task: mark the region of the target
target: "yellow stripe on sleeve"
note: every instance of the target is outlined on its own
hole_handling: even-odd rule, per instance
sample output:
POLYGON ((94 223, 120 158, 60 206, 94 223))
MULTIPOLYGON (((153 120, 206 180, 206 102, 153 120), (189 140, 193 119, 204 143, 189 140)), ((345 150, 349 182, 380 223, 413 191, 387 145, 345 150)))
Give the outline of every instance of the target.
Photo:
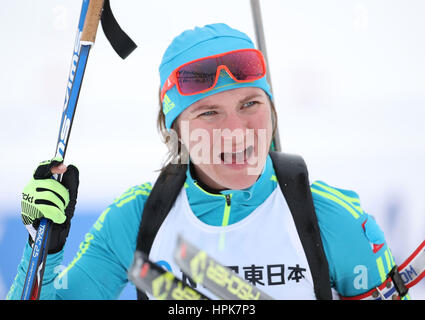
POLYGON ((122 200, 118 203, 115 205, 118 207, 120 207, 129 202, 133 200, 139 195, 144 195, 148 196, 150 195, 150 191, 140 190, 136 190, 133 195, 126 198, 122 200))
POLYGON ((342 200, 335 196, 326 192, 317 190, 318 189, 311 188, 311 191, 336 203, 340 205, 350 212, 350 213, 356 220, 357 218, 358 220, 359 216, 358 212, 353 209, 352 207, 342 200))
POLYGON ((386 260, 387 266, 387 268, 388 274, 391 270, 393 265, 392 264, 388 250, 389 249, 385 250, 384 255, 386 260))
POLYGON ((385 271, 384 265, 383 262, 382 257, 380 257, 376 259, 376 261, 377 265, 379 274, 381 279, 381 283, 382 283, 386 280, 387 274, 385 271))
POLYGON ((335 195, 345 201, 349 203, 357 210, 359 214, 363 214, 364 213, 360 206, 358 205, 360 202, 360 200, 358 198, 354 197, 350 197, 342 193, 334 188, 324 185, 319 182, 315 181, 313 185, 316 185, 324 189, 330 193, 335 195))

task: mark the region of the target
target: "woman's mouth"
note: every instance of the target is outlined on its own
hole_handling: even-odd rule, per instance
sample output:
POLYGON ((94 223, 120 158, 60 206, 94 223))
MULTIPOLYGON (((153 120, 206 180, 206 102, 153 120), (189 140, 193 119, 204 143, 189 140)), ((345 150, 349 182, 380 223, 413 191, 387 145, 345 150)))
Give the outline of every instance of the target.
POLYGON ((222 164, 243 165, 247 163, 247 161, 252 155, 254 150, 254 146, 250 146, 245 149, 241 151, 227 153, 229 152, 224 152, 220 153, 220 157, 222 161, 222 164))

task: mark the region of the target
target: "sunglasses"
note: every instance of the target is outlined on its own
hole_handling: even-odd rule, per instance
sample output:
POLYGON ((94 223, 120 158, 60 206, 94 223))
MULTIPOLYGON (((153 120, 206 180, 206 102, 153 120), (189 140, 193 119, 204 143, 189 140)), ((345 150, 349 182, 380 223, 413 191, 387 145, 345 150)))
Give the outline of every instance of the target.
POLYGON ((224 70, 235 82, 242 83, 255 81, 265 76, 266 72, 266 66, 264 58, 260 50, 253 49, 241 49, 237 50, 201 58, 184 64, 175 69, 168 78, 161 90, 160 100, 162 104, 166 92, 176 85, 177 89, 180 94, 185 96, 203 93, 215 87, 217 83, 221 70, 224 70))

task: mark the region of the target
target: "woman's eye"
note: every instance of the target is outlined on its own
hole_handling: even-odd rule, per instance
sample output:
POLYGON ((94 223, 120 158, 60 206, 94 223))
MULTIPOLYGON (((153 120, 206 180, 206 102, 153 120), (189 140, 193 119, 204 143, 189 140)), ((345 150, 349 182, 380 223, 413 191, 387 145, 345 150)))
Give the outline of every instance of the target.
POLYGON ((245 103, 241 106, 245 107, 249 107, 257 104, 259 103, 256 101, 250 101, 245 103))
POLYGON ((216 114, 216 111, 207 111, 205 112, 200 114, 199 116, 211 116, 216 114))

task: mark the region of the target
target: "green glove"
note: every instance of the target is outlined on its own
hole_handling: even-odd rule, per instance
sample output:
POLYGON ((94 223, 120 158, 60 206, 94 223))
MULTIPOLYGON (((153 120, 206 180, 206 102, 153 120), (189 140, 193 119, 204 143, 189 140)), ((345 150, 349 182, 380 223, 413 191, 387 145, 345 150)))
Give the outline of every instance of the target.
POLYGON ((66 171, 62 176, 62 182, 59 182, 52 178, 53 175, 51 169, 61 164, 64 160, 60 157, 40 163, 34 173, 33 177, 22 192, 21 211, 22 220, 30 235, 29 243, 32 244, 34 240, 40 219, 44 217, 53 221, 52 231, 50 237, 49 253, 57 252, 61 250, 69 233, 70 221, 73 216, 75 208, 79 182, 79 174, 78 170, 75 166, 69 165, 66 171))

